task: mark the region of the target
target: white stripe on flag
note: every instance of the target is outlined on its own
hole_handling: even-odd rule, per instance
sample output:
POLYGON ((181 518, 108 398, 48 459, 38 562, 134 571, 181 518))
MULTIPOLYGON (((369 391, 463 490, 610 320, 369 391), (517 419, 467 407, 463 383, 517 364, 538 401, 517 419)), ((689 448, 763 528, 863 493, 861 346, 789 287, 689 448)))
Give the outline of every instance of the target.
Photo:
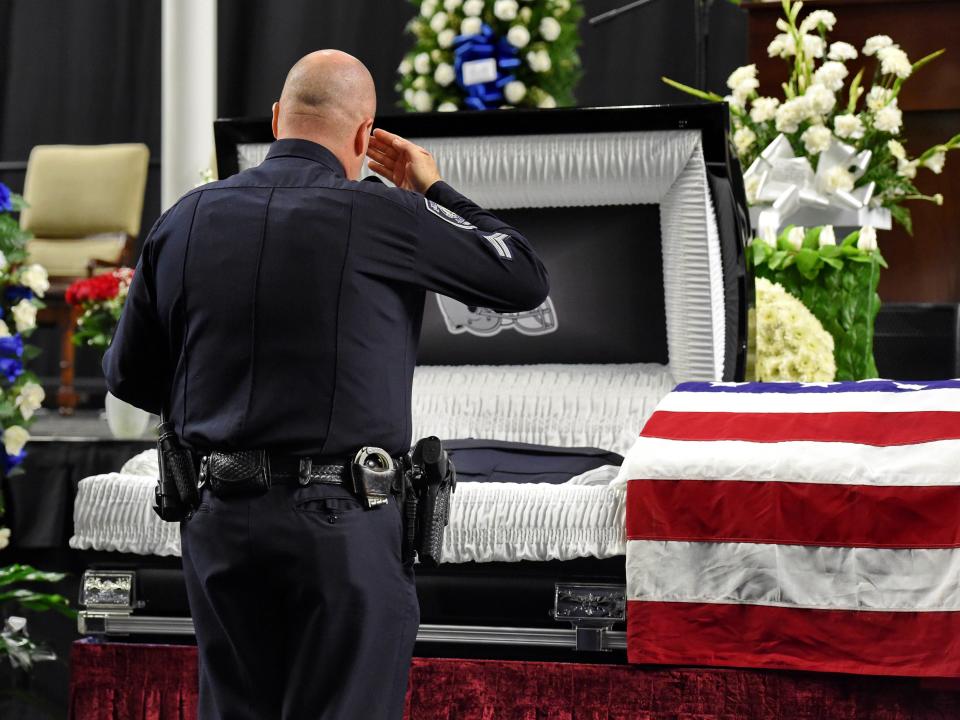
POLYGON ((656 411, 686 412, 789 413, 868 412, 960 411, 960 389, 932 389, 910 392, 897 393, 883 392, 817 393, 798 393, 672 392, 657 405, 656 411))
POLYGON ((627 543, 627 575, 628 599, 643 601, 762 605, 814 609, 888 611, 960 611, 960 549, 893 549, 795 546, 747 543, 712 543, 632 540, 627 543))
POLYGON ((627 455, 619 474, 612 484, 621 484, 634 479, 719 480, 771 481, 865 485, 927 486, 960 484, 960 440, 948 440, 925 443, 921 446, 910 445, 882 447, 848 443, 803 441, 764 443, 741 441, 680 441, 657 438, 639 437, 627 455))

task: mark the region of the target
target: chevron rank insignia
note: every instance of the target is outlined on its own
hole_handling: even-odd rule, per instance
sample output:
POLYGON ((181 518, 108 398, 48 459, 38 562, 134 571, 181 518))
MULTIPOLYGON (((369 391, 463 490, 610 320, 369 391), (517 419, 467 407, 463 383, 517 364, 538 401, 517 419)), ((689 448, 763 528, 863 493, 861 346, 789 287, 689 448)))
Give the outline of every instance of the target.
POLYGON ((510 249, 506 242, 509 237, 507 234, 498 232, 490 235, 483 235, 484 239, 488 241, 493 247, 499 256, 504 259, 512 260, 512 254, 510 249))

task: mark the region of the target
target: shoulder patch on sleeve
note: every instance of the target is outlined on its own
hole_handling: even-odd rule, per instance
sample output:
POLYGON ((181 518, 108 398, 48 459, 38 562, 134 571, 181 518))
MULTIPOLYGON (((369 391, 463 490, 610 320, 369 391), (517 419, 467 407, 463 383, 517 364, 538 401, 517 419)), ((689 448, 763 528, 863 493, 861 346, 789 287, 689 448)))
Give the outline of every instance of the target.
POLYGON ((477 227, 467 221, 467 220, 456 213, 431 200, 424 198, 425 203, 427 210, 446 222, 459 228, 466 230, 473 230, 477 227))

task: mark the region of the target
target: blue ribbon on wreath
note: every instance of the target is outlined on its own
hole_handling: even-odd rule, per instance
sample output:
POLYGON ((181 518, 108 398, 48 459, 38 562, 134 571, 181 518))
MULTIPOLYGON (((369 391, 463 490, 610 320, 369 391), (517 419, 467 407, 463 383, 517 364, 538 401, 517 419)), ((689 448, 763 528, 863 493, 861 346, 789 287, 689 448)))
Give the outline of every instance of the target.
POLYGON ((458 35, 454 41, 454 66, 456 81, 466 94, 464 104, 472 109, 483 110, 499 107, 504 98, 503 88, 516 77, 510 71, 521 65, 517 48, 510 44, 505 38, 496 36, 490 26, 484 23, 480 33, 469 35, 458 35), (465 84, 463 74, 463 65, 468 62, 492 59, 496 62, 496 78, 489 82, 465 84))

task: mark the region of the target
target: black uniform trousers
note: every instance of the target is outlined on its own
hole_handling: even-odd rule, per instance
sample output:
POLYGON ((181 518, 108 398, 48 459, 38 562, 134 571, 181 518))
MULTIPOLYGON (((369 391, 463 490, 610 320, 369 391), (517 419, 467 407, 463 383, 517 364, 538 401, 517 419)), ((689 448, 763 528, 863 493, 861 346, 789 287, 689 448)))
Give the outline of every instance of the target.
POLYGON ((305 487, 278 484, 261 496, 218 499, 204 486, 199 510, 181 525, 182 555, 190 608, 196 628, 200 670, 199 720, 399 720, 402 716, 410 663, 420 617, 412 566, 401 563, 401 510, 392 496, 386 506, 366 511, 349 491, 338 485, 315 484, 305 487))

